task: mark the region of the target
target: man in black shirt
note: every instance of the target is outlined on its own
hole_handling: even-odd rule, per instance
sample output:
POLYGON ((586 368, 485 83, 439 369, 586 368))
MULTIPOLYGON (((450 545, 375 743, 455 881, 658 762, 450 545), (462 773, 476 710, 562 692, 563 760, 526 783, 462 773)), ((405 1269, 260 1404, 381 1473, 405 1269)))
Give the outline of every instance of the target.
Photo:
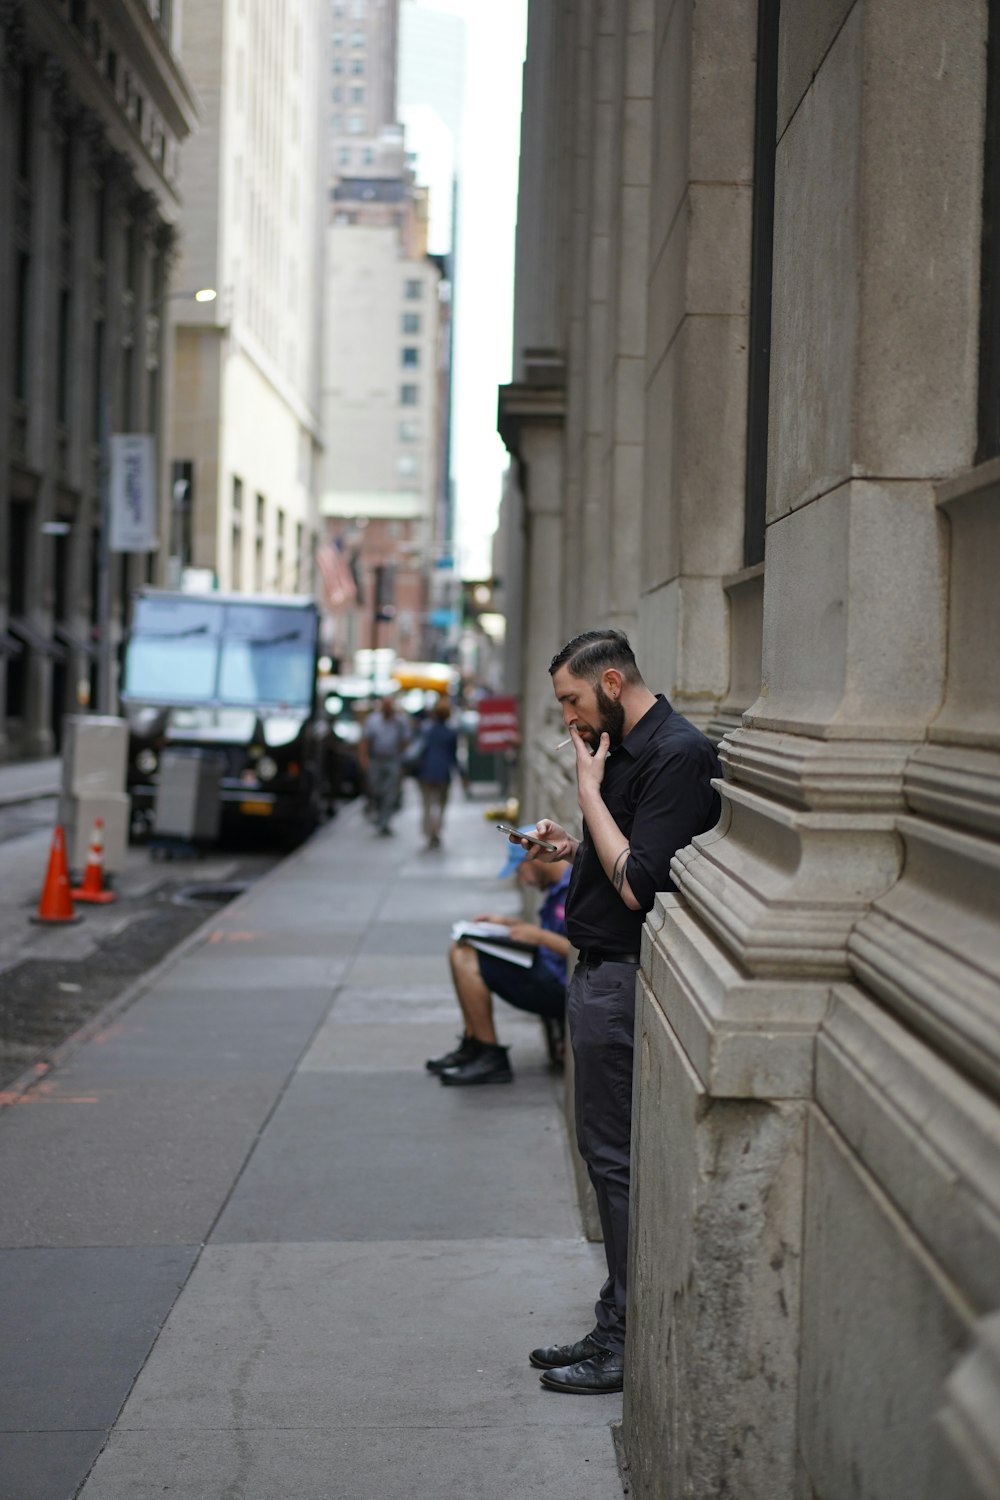
POLYGON ((548 1389, 597 1394, 622 1389, 625 1330, 634 1008, 641 928, 658 890, 673 889, 669 866, 675 853, 718 821, 721 800, 711 781, 722 773, 712 742, 643 683, 626 635, 609 630, 587 632, 571 640, 549 665, 553 687, 575 747, 578 799, 584 822, 581 841, 547 818, 537 824, 538 835, 557 846, 552 854, 527 844, 527 859, 565 859, 574 863, 566 905, 567 934, 580 955, 568 989, 568 1017, 574 1057, 577 1140, 597 1196, 609 1274, 596 1304, 596 1328, 577 1343, 534 1349, 529 1357, 548 1389))

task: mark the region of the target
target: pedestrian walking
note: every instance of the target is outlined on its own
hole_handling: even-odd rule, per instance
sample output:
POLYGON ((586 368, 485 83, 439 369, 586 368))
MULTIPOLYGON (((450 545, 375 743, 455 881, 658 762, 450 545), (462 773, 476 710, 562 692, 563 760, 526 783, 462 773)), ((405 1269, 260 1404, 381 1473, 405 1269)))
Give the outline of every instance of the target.
POLYGON ((567 933, 579 956, 569 985, 567 1015, 573 1055, 577 1140, 597 1198, 609 1273, 597 1300, 595 1329, 576 1342, 534 1349, 529 1357, 546 1387, 561 1392, 596 1393, 622 1390, 624 1369, 634 1011, 641 928, 658 890, 673 889, 669 866, 675 853, 718 821, 721 800, 711 782, 722 773, 712 742, 643 682, 627 637, 618 630, 589 631, 574 638, 553 658, 548 671, 575 749, 578 802, 584 820, 581 840, 548 818, 538 821, 537 834, 555 845, 553 853, 525 843, 528 861, 572 861, 566 909, 567 933))
POLYGON ((383 698, 379 709, 369 715, 365 723, 360 749, 373 806, 377 833, 382 836, 391 835, 391 818, 398 804, 401 787, 403 755, 410 737, 408 722, 396 709, 393 698, 387 695, 383 698))
POLYGON ((451 707, 447 699, 441 698, 420 732, 419 753, 416 770, 422 805, 422 829, 429 851, 440 847, 444 816, 452 778, 457 766, 458 735, 451 725, 451 707))

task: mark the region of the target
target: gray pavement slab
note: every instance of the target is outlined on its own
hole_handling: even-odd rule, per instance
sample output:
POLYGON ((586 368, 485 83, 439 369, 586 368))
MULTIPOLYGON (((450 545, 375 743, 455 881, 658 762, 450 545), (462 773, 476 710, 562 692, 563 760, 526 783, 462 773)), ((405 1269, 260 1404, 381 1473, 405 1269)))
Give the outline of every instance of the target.
POLYGON ((0 1158, 0 1246, 152 1245, 204 1240, 272 1107, 283 1081, 278 1074, 127 1080, 78 1087, 69 1070, 6 1112, 0 1158))
POLYGON ((176 1436, 116 1431, 82 1494, 82 1500, 164 1500, 206 1500, 207 1496, 239 1500, 472 1500, 579 1500, 583 1497, 622 1495, 604 1413, 587 1427, 491 1427, 473 1432, 433 1426, 403 1433, 380 1426, 285 1431, 185 1432, 180 1446, 176 1436))
POLYGON ((0 1500, 67 1500, 76 1495, 81 1480, 91 1468, 108 1436, 105 1429, 65 1432, 38 1431, 34 1432, 0 1433, 0 1500))
POLYGON ((409 1073, 300 1074, 289 1086, 213 1234, 213 1241, 380 1240, 519 1234, 566 1237, 577 1227, 570 1195, 557 1190, 568 1170, 562 1126, 555 1108, 551 1080, 541 1068, 520 1076, 516 1085, 474 1089, 447 1089, 421 1066, 409 1073))
POLYGON ((0 1496, 7 1500, 58 1500, 71 1496, 98 1453, 198 1253, 199 1246, 0 1250, 0 1496))
POLYGON ((331 989, 340 980, 350 960, 321 955, 291 957, 286 954, 262 954, 254 956, 227 954, 225 945, 217 945, 219 951, 207 952, 203 949, 198 950, 173 971, 175 982, 191 989, 226 989, 241 990, 259 988, 279 991, 326 986, 331 989))
MULTIPOLYGON (((319 1030, 299 1065, 299 1072, 385 1072, 396 1069, 409 1073, 423 1073, 426 1059, 439 1057, 455 1048, 460 1029, 451 1013, 444 1013, 439 1020, 423 1024, 411 1022, 405 1026, 376 1020, 349 1022, 331 1018, 319 1030)), ((513 1066, 519 1071, 523 1065, 538 1068, 543 1065, 537 1023, 526 1018, 502 1026, 503 1041, 513 1047, 513 1066)))
POLYGON ((322 1431, 358 1427, 478 1429, 499 1426, 579 1427, 613 1419, 620 1409, 620 1396, 573 1400, 544 1389, 526 1357, 533 1344, 580 1336, 594 1325, 590 1291, 600 1274, 601 1252, 580 1238, 551 1236, 544 1245, 529 1239, 303 1244, 213 1245, 206 1248, 137 1382, 118 1425, 119 1430, 173 1433, 292 1428, 322 1431))
POLYGON ((199 1251, 195 1246, 156 1247, 0 1250, 0 1434, 29 1430, 59 1431, 110 1428, 199 1251))

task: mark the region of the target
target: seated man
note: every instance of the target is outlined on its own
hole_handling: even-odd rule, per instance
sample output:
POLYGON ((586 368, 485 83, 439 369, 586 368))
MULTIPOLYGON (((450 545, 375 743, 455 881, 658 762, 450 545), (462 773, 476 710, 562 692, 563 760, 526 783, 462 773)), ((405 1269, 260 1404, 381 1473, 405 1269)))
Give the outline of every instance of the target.
POLYGON ((536 951, 530 969, 484 952, 461 940, 452 943, 449 954, 453 980, 466 1027, 457 1049, 425 1064, 445 1085, 460 1086, 512 1082, 513 1076, 506 1048, 498 1044, 493 1019, 494 993, 515 1007, 540 1016, 545 1024, 548 1037, 561 1036, 565 1010, 566 962, 570 946, 565 934, 565 904, 571 869, 570 863, 560 861, 544 864, 524 861, 524 846, 512 845, 500 876, 515 873, 519 886, 545 891, 537 925, 512 916, 481 915, 473 920, 504 924, 513 943, 535 945, 536 951))

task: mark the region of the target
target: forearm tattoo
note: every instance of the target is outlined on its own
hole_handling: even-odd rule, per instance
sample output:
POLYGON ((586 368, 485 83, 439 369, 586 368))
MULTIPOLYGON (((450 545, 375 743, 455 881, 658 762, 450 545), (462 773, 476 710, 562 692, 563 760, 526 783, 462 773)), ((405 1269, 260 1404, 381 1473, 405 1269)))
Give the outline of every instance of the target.
POLYGON ((612 884, 617 893, 621 894, 625 879, 627 858, 630 854, 630 846, 626 845, 617 856, 612 873, 612 884))

